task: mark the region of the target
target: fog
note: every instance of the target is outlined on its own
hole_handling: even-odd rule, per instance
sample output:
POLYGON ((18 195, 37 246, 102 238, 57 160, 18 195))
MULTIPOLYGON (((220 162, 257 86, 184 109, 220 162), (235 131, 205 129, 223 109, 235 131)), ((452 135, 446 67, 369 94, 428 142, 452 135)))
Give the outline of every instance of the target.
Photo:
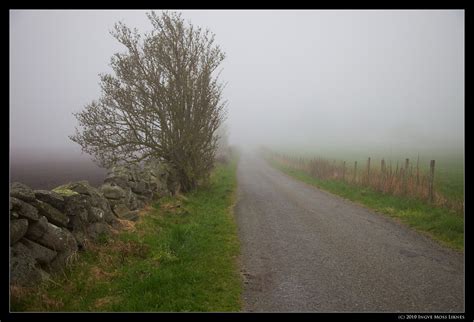
MULTIPOLYGON (((209 29, 216 34, 216 41, 227 54, 220 78, 227 83, 223 96, 228 100, 228 125, 231 144, 245 146, 261 144, 274 147, 298 147, 312 149, 399 151, 446 151, 450 153, 462 153, 464 144, 464 11, 376 11, 297 11, 241 11, 205 11, 183 10, 183 17, 196 25, 209 29)), ((114 53, 124 50, 109 33, 115 22, 120 20, 142 32, 152 29, 144 10, 113 11, 11 10, 10 15, 10 148, 12 164, 21 160, 90 160, 89 156, 80 153, 80 147, 68 138, 77 124, 73 114, 100 95, 98 74, 111 71, 109 60, 114 53)))

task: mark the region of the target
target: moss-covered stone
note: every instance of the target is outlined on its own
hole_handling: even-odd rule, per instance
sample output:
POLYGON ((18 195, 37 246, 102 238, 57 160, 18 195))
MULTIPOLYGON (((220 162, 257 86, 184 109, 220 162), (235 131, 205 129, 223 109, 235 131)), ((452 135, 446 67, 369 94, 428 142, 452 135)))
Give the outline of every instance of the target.
POLYGON ((66 186, 64 185, 62 186, 57 187, 52 190, 53 191, 61 195, 66 196, 78 195, 79 193, 70 189, 66 188, 66 186))

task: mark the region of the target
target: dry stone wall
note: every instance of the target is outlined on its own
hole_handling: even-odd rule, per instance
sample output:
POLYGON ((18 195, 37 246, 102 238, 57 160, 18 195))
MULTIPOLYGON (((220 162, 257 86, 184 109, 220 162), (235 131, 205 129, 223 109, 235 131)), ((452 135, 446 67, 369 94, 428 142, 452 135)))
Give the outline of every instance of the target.
POLYGON ((170 181, 164 168, 159 164, 146 164, 139 167, 119 166, 110 169, 103 184, 97 188, 93 187, 86 181, 71 182, 51 190, 34 190, 24 184, 15 182, 10 185, 10 283, 23 286, 31 286, 49 278, 51 274, 62 271, 78 252, 87 248, 88 243, 96 241, 101 235, 110 233, 113 228, 120 228, 122 220, 136 220, 140 209, 152 201, 170 194, 170 181))

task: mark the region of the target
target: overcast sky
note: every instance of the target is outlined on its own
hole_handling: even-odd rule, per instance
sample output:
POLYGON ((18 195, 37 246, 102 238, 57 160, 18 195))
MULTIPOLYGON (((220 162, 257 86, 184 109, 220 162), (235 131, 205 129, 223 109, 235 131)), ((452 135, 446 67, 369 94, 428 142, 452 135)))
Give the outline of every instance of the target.
MULTIPOLYGON (((221 77, 227 84, 224 97, 228 100, 228 122, 231 142, 241 144, 257 143, 295 146, 387 149, 391 147, 403 149, 417 148, 444 149, 464 146, 464 11, 219 11, 184 11, 182 16, 196 25, 207 28, 216 34, 216 41, 227 54, 221 77)), ((26 153, 46 158, 53 150, 78 155, 80 147, 68 139, 77 124, 73 114, 100 95, 98 74, 111 71, 109 66, 110 56, 123 49, 109 33, 115 22, 120 20, 144 32, 152 29, 144 11, 35 11, 13 10, 10 14, 10 142, 12 155, 26 153)))

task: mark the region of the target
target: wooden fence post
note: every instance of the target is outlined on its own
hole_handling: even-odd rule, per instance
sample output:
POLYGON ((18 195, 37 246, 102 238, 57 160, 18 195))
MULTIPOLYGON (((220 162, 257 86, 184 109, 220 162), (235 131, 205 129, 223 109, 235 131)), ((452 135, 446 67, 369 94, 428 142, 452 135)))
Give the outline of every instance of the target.
POLYGON ((429 183, 429 201, 432 202, 434 201, 434 193, 433 189, 434 179, 435 161, 436 160, 431 160, 430 162, 430 166, 429 183))

